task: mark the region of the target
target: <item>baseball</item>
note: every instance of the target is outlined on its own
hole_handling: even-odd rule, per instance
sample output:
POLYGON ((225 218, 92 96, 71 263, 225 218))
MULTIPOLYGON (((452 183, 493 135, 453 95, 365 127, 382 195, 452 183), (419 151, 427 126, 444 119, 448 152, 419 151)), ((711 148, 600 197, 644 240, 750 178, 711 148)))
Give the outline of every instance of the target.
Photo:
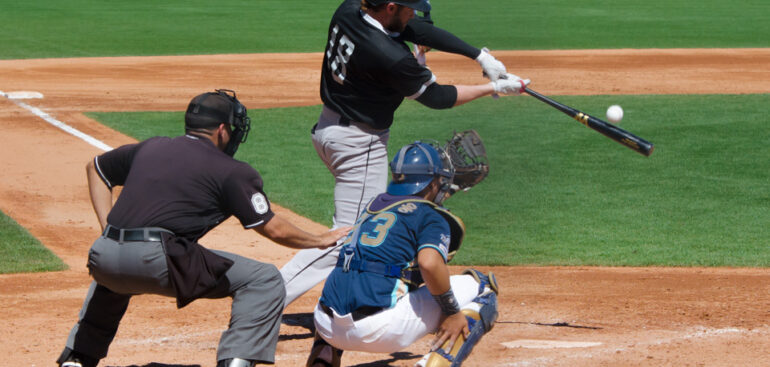
POLYGON ((608 108, 606 112, 606 116, 608 120, 609 121, 613 123, 617 123, 621 121, 623 117, 623 109, 618 105, 613 105, 608 108))

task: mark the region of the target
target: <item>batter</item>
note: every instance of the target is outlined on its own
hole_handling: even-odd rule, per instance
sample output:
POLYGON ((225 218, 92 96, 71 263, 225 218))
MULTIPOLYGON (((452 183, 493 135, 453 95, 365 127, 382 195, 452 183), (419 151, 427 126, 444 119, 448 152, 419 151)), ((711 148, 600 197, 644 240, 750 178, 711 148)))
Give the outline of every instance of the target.
MULTIPOLYGON (((415 18, 415 11, 427 13, 431 10, 428 0, 396 1, 372 0, 346 0, 337 9, 331 19, 323 63, 320 93, 324 105, 316 125, 312 129, 312 140, 318 155, 335 178, 334 200, 335 208, 333 222, 335 227, 353 225, 367 202, 376 195, 385 191, 388 173, 387 145, 395 111, 406 98, 413 99, 430 108, 437 109, 450 108, 493 93, 516 94, 530 82, 507 72, 505 66, 486 51, 471 46, 450 33, 434 26, 428 17, 415 18), (435 75, 415 58, 406 42, 466 56, 477 61, 492 82, 479 85, 444 85, 437 83, 435 75)), ((334 267, 339 251, 339 246, 329 251, 303 250, 280 269, 287 289, 286 305, 290 303, 327 277, 334 267)))

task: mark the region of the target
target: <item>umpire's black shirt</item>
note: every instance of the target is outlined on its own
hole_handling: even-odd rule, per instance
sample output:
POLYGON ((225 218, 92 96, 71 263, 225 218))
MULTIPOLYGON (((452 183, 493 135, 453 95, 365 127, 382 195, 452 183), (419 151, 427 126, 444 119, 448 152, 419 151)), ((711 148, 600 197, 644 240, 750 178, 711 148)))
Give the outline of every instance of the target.
POLYGON ((94 162, 98 172, 105 184, 110 188, 120 185, 124 187, 108 216, 107 223, 122 228, 161 227, 172 231, 180 237, 196 240, 230 216, 234 214, 245 228, 253 228, 269 221, 273 216, 269 202, 262 189, 263 183, 259 173, 248 164, 236 160, 222 152, 208 139, 187 135, 174 138, 155 137, 136 144, 125 145, 96 157, 94 162))

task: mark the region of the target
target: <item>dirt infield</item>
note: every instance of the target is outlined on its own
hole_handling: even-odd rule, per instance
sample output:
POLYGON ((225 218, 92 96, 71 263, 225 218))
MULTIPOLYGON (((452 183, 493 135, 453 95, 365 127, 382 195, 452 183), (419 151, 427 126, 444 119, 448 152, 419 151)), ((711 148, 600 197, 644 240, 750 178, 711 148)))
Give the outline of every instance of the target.
MULTIPOLYGON (((493 331, 482 340, 466 366, 770 366, 770 269, 535 267, 493 267, 501 285, 500 317, 493 331)), ((88 197, 84 172, 85 163, 101 150, 55 127, 13 101, 0 96, 0 119, 3 143, 0 147, 0 209, 23 225, 70 266, 70 270, 53 273, 0 275, 0 336, 4 366, 50 366, 55 360, 76 317, 90 281, 85 266, 87 250, 99 231, 88 197)), ((0 61, 0 91, 39 91, 45 98, 22 101, 113 147, 134 141, 82 115, 86 111, 183 110, 192 96, 216 88, 233 88, 248 108, 318 104, 319 54, 238 55, 22 60, 0 61)), ((770 92, 770 49, 692 49, 684 50, 611 50, 494 52, 515 74, 533 79, 533 88, 545 94, 734 94, 770 92)), ((103 366, 213 366, 218 338, 229 322, 229 300, 200 300, 178 311, 173 300, 154 296, 135 296, 103 366)), ((201 241, 209 247, 231 251, 280 266, 290 258, 294 251, 275 245, 229 220, 201 241)), ((427 55, 429 64, 441 83, 482 83, 478 66, 472 61, 435 52, 427 55)), ((310 331, 302 326, 283 325, 277 355, 277 366, 302 366, 312 341, 310 331)), ((344 366, 412 366, 427 349, 427 338, 404 351, 392 354, 345 353, 344 366)), ((287 320, 303 323, 319 295, 318 287, 286 309, 287 320)), ((308 231, 322 231, 326 228, 278 207, 308 231)))

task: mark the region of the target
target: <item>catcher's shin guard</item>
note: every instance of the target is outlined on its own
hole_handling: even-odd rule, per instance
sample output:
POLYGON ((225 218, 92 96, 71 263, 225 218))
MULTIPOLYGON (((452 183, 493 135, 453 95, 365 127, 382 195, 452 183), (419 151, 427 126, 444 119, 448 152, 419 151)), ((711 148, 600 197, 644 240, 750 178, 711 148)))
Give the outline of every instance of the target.
POLYGON ((468 321, 470 333, 466 339, 461 333, 451 350, 447 350, 448 340, 439 349, 429 354, 425 367, 459 367, 468 356, 481 337, 492 329, 498 316, 497 305, 497 298, 498 286, 494 274, 485 275, 474 269, 468 269, 463 273, 471 275, 479 282, 479 295, 468 305, 461 310, 468 321))
POLYGON ((316 333, 310 355, 306 363, 306 367, 314 367, 318 366, 327 367, 341 367, 341 356, 343 351, 334 347, 328 343, 316 333))

